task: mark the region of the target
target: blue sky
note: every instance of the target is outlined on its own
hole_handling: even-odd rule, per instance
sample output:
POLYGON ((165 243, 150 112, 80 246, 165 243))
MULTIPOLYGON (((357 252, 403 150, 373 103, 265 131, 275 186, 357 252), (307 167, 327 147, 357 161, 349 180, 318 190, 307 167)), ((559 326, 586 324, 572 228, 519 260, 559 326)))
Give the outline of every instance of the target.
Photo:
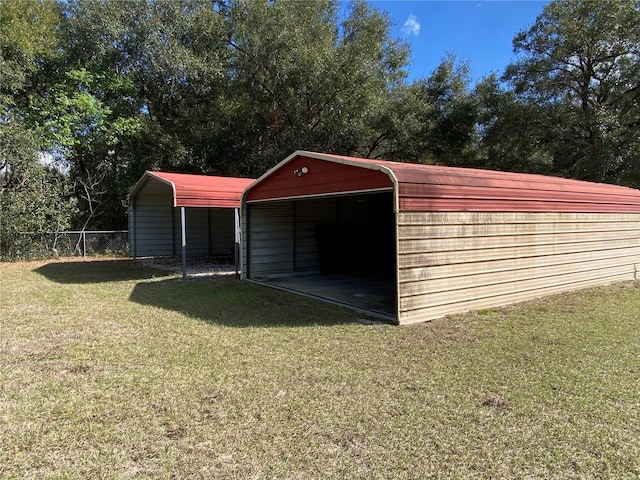
POLYGON ((410 67, 410 80, 422 77, 426 77, 437 67, 448 52, 456 52, 457 59, 467 61, 470 67, 472 83, 493 72, 501 74, 507 64, 514 60, 512 41, 514 36, 521 30, 528 29, 542 11, 547 1, 522 0, 477 0, 473 1, 453 0, 371 0, 372 5, 389 12, 395 24, 392 30, 392 36, 405 39, 411 45, 412 55, 410 67))

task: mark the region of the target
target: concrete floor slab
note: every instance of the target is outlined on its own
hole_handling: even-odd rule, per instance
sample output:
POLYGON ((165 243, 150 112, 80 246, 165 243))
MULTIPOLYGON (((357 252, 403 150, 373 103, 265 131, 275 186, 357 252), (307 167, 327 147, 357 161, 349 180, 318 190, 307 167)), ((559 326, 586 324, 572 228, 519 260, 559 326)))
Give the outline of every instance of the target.
POLYGON ((388 319, 395 320, 396 312, 396 286, 393 278, 360 274, 311 274, 309 275, 281 276, 262 279, 259 282, 289 291, 300 293, 348 306, 352 306, 359 310, 368 311, 373 314, 388 319))

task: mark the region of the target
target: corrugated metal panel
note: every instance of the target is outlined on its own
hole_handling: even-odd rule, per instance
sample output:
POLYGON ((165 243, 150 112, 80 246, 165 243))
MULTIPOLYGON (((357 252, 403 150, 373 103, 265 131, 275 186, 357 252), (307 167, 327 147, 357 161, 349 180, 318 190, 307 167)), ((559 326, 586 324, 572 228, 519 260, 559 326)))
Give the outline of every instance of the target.
POLYGON ((290 156, 248 187, 243 197, 249 202, 272 199, 283 199, 344 192, 353 192, 388 188, 395 185, 397 198, 396 211, 420 211, 424 212, 453 211, 492 212, 547 212, 640 213, 640 191, 624 187, 538 175, 382 161, 339 156, 299 151, 290 156))
MULTIPOLYGON (((509 258, 526 258, 559 254, 567 254, 588 251, 599 247, 600 242, 585 242, 581 243, 574 243, 544 246, 529 246, 509 247, 475 250, 472 259, 467 251, 453 251, 417 253, 399 257, 399 268, 435 266, 457 263, 480 262, 485 262, 509 258)), ((635 238, 627 240, 615 240, 607 243, 608 248, 612 249, 637 247, 638 242, 635 238)))
POLYGON ((136 256, 135 250, 136 246, 135 229, 136 225, 135 224, 135 213, 132 205, 128 205, 127 216, 128 230, 129 234, 128 236, 130 256, 135 258, 136 256))
POLYGON ((132 228, 130 235, 132 241, 131 256, 169 256, 174 254, 175 232, 172 222, 173 212, 171 190, 168 185, 158 182, 145 182, 144 186, 138 190, 135 201, 130 203, 130 212, 132 228))
POLYGON ((556 246, 568 244, 590 244, 594 243, 603 244, 615 241, 634 240, 638 238, 638 230, 612 230, 596 232, 592 231, 538 234, 534 233, 529 234, 515 235, 463 237, 459 238, 426 238, 418 240, 400 240, 399 255, 419 254, 425 252, 441 252, 470 250, 474 251, 479 250, 507 248, 536 247, 542 250, 547 246, 556 246))
POLYGON ((185 208, 186 228, 187 250, 187 255, 207 255, 209 250, 209 226, 207 208, 185 208))
MULTIPOLYGON (((464 295, 474 297, 473 289, 480 287, 493 287, 497 293, 500 289, 495 286, 507 284, 512 288, 520 282, 531 281, 541 281, 553 278, 549 285, 558 283, 558 278, 566 275, 577 274, 584 278, 583 273, 589 272, 588 278, 593 278, 595 272, 603 270, 611 270, 620 269, 620 273, 632 274, 635 260, 637 260, 632 254, 626 256, 566 263, 558 263, 541 266, 525 266, 521 263, 514 268, 507 268, 503 270, 490 270, 479 273, 471 273, 475 269, 470 269, 462 275, 459 270, 453 275, 445 275, 443 271, 439 272, 443 276, 439 278, 430 278, 410 282, 402 281, 402 298, 407 305, 415 304, 416 298, 422 297, 426 299, 427 305, 435 303, 438 294, 464 289, 464 295)), ((446 298, 450 299, 450 295, 446 298)))
POLYGON ((399 322, 404 323, 422 321, 474 308, 485 308, 534 298, 548 293, 565 291, 617 280, 633 279, 640 264, 640 214, 540 213, 458 213, 403 213, 399 215, 399 322))
POLYGON ((578 285, 585 280, 591 281, 597 278, 607 279, 612 276, 618 277, 627 275, 634 270, 627 265, 608 267, 603 268, 591 268, 580 271, 572 271, 540 277, 531 275, 527 275, 519 279, 497 278, 490 278, 484 283, 465 282, 461 281, 446 284, 446 280, 438 282, 429 282, 434 285, 428 289, 428 293, 423 293, 425 290, 403 291, 400 297, 400 309, 401 315, 408 311, 426 309, 446 304, 451 306, 452 310, 457 309, 456 304, 471 300, 488 299, 484 307, 492 306, 493 298, 517 293, 521 294, 520 300, 539 296, 536 291, 542 288, 560 285, 578 285))
POLYGON ((439 305, 432 305, 428 308, 423 308, 404 312, 401 316, 401 324, 409 324, 423 322, 443 317, 447 315, 465 312, 471 310, 507 305, 540 297, 547 295, 571 291, 610 283, 628 280, 630 276, 626 274, 600 277, 584 277, 581 282, 569 283, 555 283, 549 286, 541 287, 531 291, 515 291, 511 293, 502 293, 497 291, 496 295, 473 299, 466 299, 452 296, 448 297, 456 301, 439 305))
MULTIPOLYGON (((457 199, 400 197, 400 211, 449 211, 508 212, 512 211, 533 212, 543 212, 547 211, 572 213, 577 212, 611 213, 620 212, 634 213, 640 210, 639 206, 632 203, 617 203, 613 201, 606 203, 595 202, 591 203, 587 201, 581 202, 571 202, 563 200, 561 194, 559 200, 540 201, 510 198, 486 199, 461 198, 457 199)), ((550 198, 556 194, 550 193, 550 198)))
POLYGON ((497 258, 489 260, 465 261, 468 255, 461 255, 449 263, 424 265, 416 264, 412 265, 408 262, 404 262, 400 270, 399 283, 406 284, 428 280, 441 279, 449 279, 481 274, 492 274, 499 275, 505 272, 514 272, 526 269, 535 269, 536 272, 547 267, 561 268, 565 265, 574 265, 583 264, 587 265, 591 262, 629 263, 633 264, 635 259, 633 251, 633 242, 616 242, 615 247, 606 250, 550 253, 551 249, 539 255, 529 257, 526 263, 520 257, 512 258, 497 258))
POLYGON ((509 283, 507 288, 498 288, 494 285, 481 286, 462 289, 455 292, 455 297, 451 291, 435 293, 426 296, 400 297, 400 324, 405 324, 437 318, 447 315, 464 312, 472 308, 487 308, 520 302, 540 297, 549 293, 559 293, 617 281, 623 281, 629 278, 624 267, 619 267, 615 269, 605 269, 598 271, 592 271, 590 275, 586 275, 582 272, 553 276, 554 282, 543 282, 536 278, 523 281, 509 283))
POLYGON ((151 178, 169 185, 172 189, 173 197, 173 206, 200 207, 239 208, 242 192, 254 179, 186 174, 147 171, 131 193, 130 198, 135 197, 139 191, 147 185, 151 178))
POLYGON ((323 161, 302 155, 292 159, 285 167, 272 172, 267 181, 255 182, 249 190, 246 197, 247 202, 278 199, 303 197, 350 192, 377 190, 394 187, 391 179, 384 173, 380 171, 345 165, 340 163, 323 161))
POLYGON ((334 268, 358 269, 363 263, 370 272, 376 266, 387 272, 393 268, 395 255, 393 248, 393 235, 386 234, 393 231, 394 223, 391 193, 378 193, 345 197, 304 199, 300 200, 249 204, 249 211, 245 218, 250 218, 247 228, 250 267, 249 276, 254 279, 261 276, 328 271, 335 273, 334 268), (370 255, 375 253, 383 257, 371 262, 370 255))
POLYGON ((144 206, 138 208, 136 214, 136 236, 138 244, 136 250, 136 256, 171 256, 177 254, 180 243, 179 232, 180 234, 179 215, 176 219, 172 207, 152 207, 144 206))
POLYGON ((276 202, 266 204, 252 205, 250 214, 251 224, 247 234, 247 240, 249 271, 251 278, 257 278, 268 275, 293 272, 294 245, 293 228, 293 208, 291 202, 276 202))
POLYGON ((294 272, 311 272, 320 271, 320 260, 316 235, 316 229, 317 225, 335 224, 336 216, 336 198, 303 200, 294 203, 295 221, 295 257, 294 272))
MULTIPOLYGON (((229 208, 186 208, 186 223, 187 255, 217 255, 230 254, 234 252, 235 236, 234 210, 229 208)), ((179 218, 179 213, 177 213, 175 218, 179 218)))
POLYGON ((485 170, 393 162, 301 152, 289 157, 293 163, 299 157, 310 157, 366 168, 381 168, 393 175, 397 181, 398 211, 455 211, 496 212, 599 212, 606 213, 631 212, 640 213, 640 191, 630 188, 538 175, 491 171, 485 170))
POLYGON ((234 209, 224 208, 213 208, 207 209, 209 218, 209 227, 210 229, 208 237, 209 247, 208 254, 213 255, 230 254, 234 252, 235 246, 235 214, 234 209))
POLYGON ((193 203, 199 206, 185 209, 186 219, 187 255, 215 255, 233 252, 235 243, 234 209, 226 207, 231 204, 238 206, 242 186, 250 183, 251 179, 227 179, 219 177, 207 177, 195 175, 171 174, 156 172, 147 172, 138 183, 130 197, 129 214, 131 249, 131 256, 171 256, 180 254, 181 236, 180 207, 173 207, 176 202, 185 204, 193 203), (206 184, 202 179, 209 179, 215 186, 215 195, 202 189, 206 184), (184 190, 192 187, 197 188, 188 196, 184 190), (176 200, 174 188, 184 194, 176 200), (201 206, 206 203, 223 205, 221 207, 201 206), (230 198, 227 194, 233 197, 232 203, 226 202, 230 198), (198 201, 189 202, 188 197, 198 201))
POLYGON ((490 223, 495 221, 495 214, 469 213, 460 212, 456 217, 458 221, 467 223, 444 223, 452 216, 442 213, 427 214, 429 223, 421 224, 420 221, 425 219, 425 213, 404 213, 401 218, 403 222, 401 226, 404 240, 414 239, 487 236, 498 235, 516 235, 557 233, 590 231, 595 232, 608 231, 620 229, 625 230, 636 230, 640 228, 636 215, 621 215, 614 217, 609 214, 591 214, 587 217, 575 214, 560 216, 553 214, 539 213, 536 217, 540 221, 530 222, 531 216, 523 217, 523 214, 510 214, 504 213, 500 216, 507 223, 501 224, 490 223), (474 217, 479 223, 469 223, 474 217))

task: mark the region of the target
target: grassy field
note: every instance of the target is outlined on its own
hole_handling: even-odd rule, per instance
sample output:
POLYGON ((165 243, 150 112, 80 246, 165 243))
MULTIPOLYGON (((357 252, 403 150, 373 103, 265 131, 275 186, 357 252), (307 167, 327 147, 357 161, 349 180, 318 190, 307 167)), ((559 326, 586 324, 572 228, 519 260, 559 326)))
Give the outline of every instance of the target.
POLYGON ((515 478, 636 479, 640 477, 640 288, 626 283, 553 297, 506 308, 486 310, 409 327, 362 324, 362 315, 330 305, 225 277, 188 281, 128 260, 91 260, 0 264, 0 479, 246 478, 250 479, 401 478, 515 478))

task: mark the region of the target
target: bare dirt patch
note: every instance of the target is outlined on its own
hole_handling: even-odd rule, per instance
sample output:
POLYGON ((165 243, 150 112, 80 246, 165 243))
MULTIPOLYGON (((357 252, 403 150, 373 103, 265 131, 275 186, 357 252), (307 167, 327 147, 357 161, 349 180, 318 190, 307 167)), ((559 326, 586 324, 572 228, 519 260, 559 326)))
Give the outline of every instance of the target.
MULTIPOLYGON (((191 257, 187 259, 187 277, 204 277, 218 275, 236 275, 237 271, 235 266, 233 257, 227 256, 216 256, 212 257, 207 256, 203 257, 191 257)), ((182 273, 182 259, 178 257, 161 257, 159 258, 146 258, 138 260, 144 265, 152 268, 179 273, 182 273)))

